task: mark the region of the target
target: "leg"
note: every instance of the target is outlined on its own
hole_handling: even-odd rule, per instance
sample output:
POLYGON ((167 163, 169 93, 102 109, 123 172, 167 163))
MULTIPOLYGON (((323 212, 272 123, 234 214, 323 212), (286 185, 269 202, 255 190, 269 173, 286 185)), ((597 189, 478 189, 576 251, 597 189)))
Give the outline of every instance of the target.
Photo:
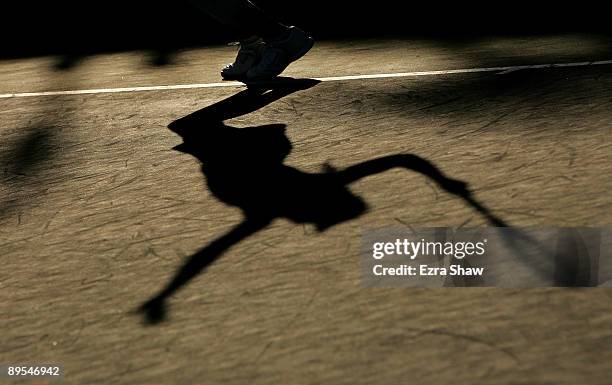
POLYGON ((287 27, 274 20, 266 14, 249 0, 190 0, 194 5, 223 24, 230 26, 238 35, 240 39, 245 39, 254 35, 265 38, 273 38, 281 35, 286 32, 287 27))
POLYGON ((224 67, 221 72, 222 77, 227 80, 248 78, 252 80, 273 78, 283 72, 289 64, 305 55, 314 44, 313 37, 298 28, 285 26, 267 15, 249 0, 191 0, 196 6, 222 23, 231 26, 241 39, 238 55, 235 62, 224 67))

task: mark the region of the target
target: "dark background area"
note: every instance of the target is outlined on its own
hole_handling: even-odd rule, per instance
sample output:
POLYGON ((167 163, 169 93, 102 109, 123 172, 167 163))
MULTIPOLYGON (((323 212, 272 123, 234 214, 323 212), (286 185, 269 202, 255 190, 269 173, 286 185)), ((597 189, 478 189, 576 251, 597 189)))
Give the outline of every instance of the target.
MULTIPOLYGON (((461 37, 479 35, 526 35, 569 32, 609 33, 609 14, 604 5, 581 2, 543 2, 525 1, 477 3, 473 2, 437 2, 383 1, 369 2, 316 0, 302 1, 258 0, 258 4, 288 24, 298 25, 314 34, 317 39, 399 36, 461 37)), ((193 46, 224 43, 234 39, 229 30, 201 13, 186 0, 159 2, 139 0, 133 1, 108 0, 104 2, 74 1, 32 2, 6 3, 1 6, 4 32, 1 57, 5 58, 57 54, 88 54, 100 52, 139 49, 173 50, 193 46)))

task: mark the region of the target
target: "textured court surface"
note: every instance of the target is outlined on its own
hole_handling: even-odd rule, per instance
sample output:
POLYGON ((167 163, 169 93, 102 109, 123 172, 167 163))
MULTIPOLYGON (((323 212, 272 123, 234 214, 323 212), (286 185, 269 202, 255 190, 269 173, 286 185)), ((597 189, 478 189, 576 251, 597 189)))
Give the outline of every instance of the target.
MULTIPOLYGON (((368 213, 318 234, 314 228, 280 220, 232 248, 220 260, 173 298, 167 323, 147 328, 131 311, 161 287, 185 258, 241 221, 241 212, 218 201, 208 190, 196 159, 171 149, 182 140, 166 127, 170 122, 237 93, 239 88, 212 89, 1 99, 0 104, 0 315, 0 363, 61 363, 65 368, 64 384, 245 384, 609 384, 612 377, 612 291, 608 289, 368 289, 361 287, 358 251, 362 232, 384 226, 484 226, 487 221, 460 200, 443 192, 424 176, 398 169, 367 177, 351 185, 351 191, 369 203, 368 213)), ((282 123, 293 148, 285 163, 305 171, 320 172, 326 162, 340 168, 381 156, 402 153, 417 154, 442 169, 448 176, 468 182, 480 202, 509 224, 525 226, 609 226, 612 222, 612 65, 409 78, 328 82, 291 94, 259 110, 226 122, 234 128, 282 123)), ((536 38, 491 38, 448 43, 432 40, 323 42, 285 74, 297 78, 603 60, 612 59, 611 42, 596 36, 571 35, 536 38)), ((70 71, 54 71, 55 57, 0 62, 0 93, 218 82, 217 68, 232 58, 234 47, 214 47, 178 53, 170 66, 151 68, 144 53, 123 53, 86 58, 70 71)))

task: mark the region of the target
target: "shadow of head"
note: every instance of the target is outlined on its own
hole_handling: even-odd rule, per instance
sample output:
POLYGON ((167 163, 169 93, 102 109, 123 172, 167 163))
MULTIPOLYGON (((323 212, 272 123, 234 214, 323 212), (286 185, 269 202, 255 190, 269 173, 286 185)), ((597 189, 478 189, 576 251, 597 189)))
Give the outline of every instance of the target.
POLYGON ((286 126, 282 124, 272 124, 254 127, 238 128, 222 124, 216 125, 203 122, 201 129, 184 130, 181 135, 184 142, 174 147, 175 150, 194 156, 208 169, 215 167, 227 167, 235 163, 247 168, 258 166, 281 164, 293 148, 285 133, 286 126))
POLYGON ((271 124, 253 127, 239 128, 226 125, 224 121, 253 112, 277 100, 294 92, 312 87, 320 82, 316 80, 307 79, 277 78, 273 81, 255 83, 249 84, 247 89, 235 95, 186 116, 171 123, 168 128, 183 138, 183 143, 175 147, 175 150, 192 155, 208 166, 213 166, 220 162, 225 164, 248 161, 252 164, 261 163, 265 164, 274 163, 281 163, 290 152, 292 146, 285 134, 286 124, 271 124))

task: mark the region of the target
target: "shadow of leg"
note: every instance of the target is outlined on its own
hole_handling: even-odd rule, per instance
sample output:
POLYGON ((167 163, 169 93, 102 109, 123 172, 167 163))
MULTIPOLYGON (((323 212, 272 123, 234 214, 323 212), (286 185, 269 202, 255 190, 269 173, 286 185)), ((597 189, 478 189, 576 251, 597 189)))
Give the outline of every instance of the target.
POLYGON ((253 219, 247 218, 229 232, 213 241, 207 246, 190 257, 186 263, 180 268, 173 278, 159 294, 151 298, 140 307, 139 311, 144 315, 146 324, 154 324, 163 321, 166 317, 166 300, 175 292, 185 285, 219 257, 232 246, 238 243, 249 236, 266 227, 271 221, 267 219, 253 219))
POLYGON ((245 115, 258 110, 284 97, 301 90, 305 90, 314 86, 321 82, 313 79, 303 79, 281 78, 254 86, 250 86, 246 89, 229 97, 174 121, 167 127, 181 136, 185 130, 196 130, 203 125, 223 121, 245 115))

